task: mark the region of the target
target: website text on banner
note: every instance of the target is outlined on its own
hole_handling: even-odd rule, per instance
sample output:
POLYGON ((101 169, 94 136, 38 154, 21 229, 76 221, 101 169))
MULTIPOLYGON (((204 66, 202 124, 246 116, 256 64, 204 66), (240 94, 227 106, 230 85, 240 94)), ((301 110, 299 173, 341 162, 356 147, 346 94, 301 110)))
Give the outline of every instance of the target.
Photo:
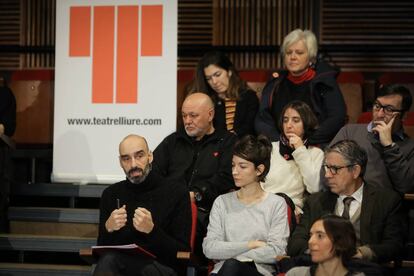
POLYGON ((115 146, 126 134, 135 133, 145 135, 152 150, 166 136, 176 130, 177 30, 177 0, 67 0, 57 1, 56 26, 55 104, 54 125, 54 144, 52 181, 57 182, 112 183, 125 177, 117 161, 118 153, 115 146))

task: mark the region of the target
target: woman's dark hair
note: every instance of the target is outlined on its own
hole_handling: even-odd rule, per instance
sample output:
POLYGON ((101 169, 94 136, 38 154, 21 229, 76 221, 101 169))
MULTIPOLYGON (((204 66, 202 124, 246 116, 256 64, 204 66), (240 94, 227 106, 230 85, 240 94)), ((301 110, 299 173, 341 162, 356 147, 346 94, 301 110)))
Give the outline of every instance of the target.
POLYGON ((310 137, 317 127, 318 125, 318 121, 315 115, 309 106, 309 105, 302 101, 294 100, 296 101, 292 101, 285 105, 281 113, 281 115, 279 119, 279 128, 282 133, 283 133, 283 118, 285 113, 289 108, 293 109, 298 112, 300 116, 303 123, 304 131, 304 135, 303 139, 306 139, 310 137))
POLYGON ((233 64, 230 60, 224 53, 217 51, 210 51, 205 54, 199 61, 196 68, 196 73, 195 82, 193 86, 193 90, 197 92, 203 92, 208 94, 214 98, 216 93, 210 86, 205 78, 204 69, 210 65, 214 65, 221 68, 225 70, 230 74, 229 79, 229 86, 226 92, 226 97, 227 97, 233 100, 237 100, 239 96, 239 91, 247 87, 245 81, 241 80, 238 73, 233 64))
POLYGON ((323 224, 326 233, 328 237, 331 241, 333 245, 334 254, 342 259, 342 262, 345 266, 350 260, 357 252, 356 247, 356 236, 354 227, 350 221, 342 217, 333 214, 329 214, 323 216, 316 221, 321 220, 323 224))
POLYGON ((257 169, 257 167, 262 164, 265 166, 263 173, 258 176, 258 181, 264 181, 266 176, 269 171, 270 165, 270 160, 272 149, 272 145, 269 139, 265 135, 260 135, 256 137, 252 135, 246 135, 239 140, 235 145, 233 151, 233 155, 237 156, 248 161, 253 163, 257 169))

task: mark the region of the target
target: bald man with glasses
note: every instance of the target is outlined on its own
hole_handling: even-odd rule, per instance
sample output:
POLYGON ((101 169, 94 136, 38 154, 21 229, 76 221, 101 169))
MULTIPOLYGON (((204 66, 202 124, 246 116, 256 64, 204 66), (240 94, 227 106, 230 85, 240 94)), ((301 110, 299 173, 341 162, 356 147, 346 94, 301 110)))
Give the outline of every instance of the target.
POLYGON ((341 129, 332 141, 331 145, 341 140, 348 139, 356 141, 359 145, 365 149, 368 155, 368 159, 367 170, 364 179, 369 183, 378 187, 393 189, 401 193, 409 193, 414 192, 414 140, 407 136, 404 132, 402 124, 406 112, 410 109, 412 102, 412 97, 409 90, 404 86, 396 84, 384 86, 380 89, 374 102, 372 108, 372 120, 368 125, 362 124, 348 124, 341 129))
POLYGON ((355 141, 344 140, 325 148, 325 154, 324 169, 328 190, 310 195, 305 202, 301 219, 289 241, 287 252, 289 256, 297 256, 308 253, 308 246, 309 232, 313 222, 326 214, 332 213, 350 220, 354 227, 357 237, 357 253, 354 257, 372 261, 380 263, 398 259, 403 249, 403 238, 405 234, 405 218, 402 208, 402 202, 398 193, 388 190, 374 187, 364 180, 364 173, 366 172, 367 154, 355 141))

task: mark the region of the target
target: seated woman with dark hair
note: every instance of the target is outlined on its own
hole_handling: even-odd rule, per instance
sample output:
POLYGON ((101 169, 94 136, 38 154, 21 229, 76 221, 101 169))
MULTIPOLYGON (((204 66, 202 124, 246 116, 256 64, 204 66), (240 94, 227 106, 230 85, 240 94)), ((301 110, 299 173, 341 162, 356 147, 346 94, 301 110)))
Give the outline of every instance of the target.
POLYGON ((336 215, 326 215, 314 222, 310 231, 310 237, 308 243, 312 261, 315 265, 304 267, 305 266, 294 267, 286 273, 286 276, 320 276, 327 275, 350 276, 363 276, 365 273, 352 271, 348 266, 352 257, 356 254, 356 236, 354 228, 350 221, 336 215))
POLYGON ((319 191, 319 187, 320 171, 324 156, 323 151, 317 147, 309 145, 309 137, 315 130, 317 126, 317 119, 308 105, 301 101, 292 101, 283 108, 279 122, 279 126, 281 130, 280 141, 271 143, 273 146, 270 169, 265 182, 262 182, 262 186, 265 191, 273 193, 284 193, 290 197, 295 205, 295 213, 298 217, 302 210, 305 193, 314 193, 319 191))
POLYGON ((202 92, 206 93, 213 99, 215 106, 214 127, 220 129, 226 129, 234 133, 239 137, 249 134, 254 134, 254 122, 257 111, 259 107, 259 102, 255 92, 248 87, 246 83, 242 80, 233 64, 227 56, 223 52, 212 51, 205 54, 198 63, 196 71, 196 76, 193 85, 193 90, 197 92, 202 92))
POLYGON ((265 136, 256 137, 249 135, 239 139, 234 148, 232 167, 232 172, 235 184, 240 190, 219 196, 215 201, 211 211, 207 234, 203 242, 203 251, 207 257, 216 261, 212 274, 231 276, 254 275, 271 275, 275 270, 276 255, 285 254, 289 232, 286 203, 282 197, 266 192, 262 189, 259 182, 264 179, 269 169, 271 149, 271 143, 265 136))

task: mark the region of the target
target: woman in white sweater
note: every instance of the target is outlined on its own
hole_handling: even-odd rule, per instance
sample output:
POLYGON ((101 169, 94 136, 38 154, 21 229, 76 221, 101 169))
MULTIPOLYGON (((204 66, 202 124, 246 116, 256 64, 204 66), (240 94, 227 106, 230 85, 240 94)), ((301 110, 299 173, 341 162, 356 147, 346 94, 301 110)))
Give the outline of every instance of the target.
POLYGON ((263 181, 269 169, 271 149, 271 142, 264 136, 256 137, 249 135, 240 139, 234 148, 232 164, 232 172, 235 184, 240 189, 236 191, 219 196, 215 201, 212 208, 206 237, 203 242, 203 251, 208 258, 216 261, 211 275, 241 276, 246 275, 272 275, 275 269, 276 256, 285 254, 289 232, 286 202, 282 197, 264 191, 259 184, 263 181))
POLYGON ((302 213, 303 204, 305 193, 316 193, 319 189, 320 171, 324 156, 323 151, 317 147, 308 145, 308 139, 317 126, 317 119, 308 105, 301 101, 292 101, 284 107, 280 118, 279 127, 281 131, 280 141, 272 143, 273 147, 271 158, 270 170, 265 181, 261 183, 264 190, 273 193, 284 193, 290 197, 295 205, 295 213, 297 216, 302 213))

